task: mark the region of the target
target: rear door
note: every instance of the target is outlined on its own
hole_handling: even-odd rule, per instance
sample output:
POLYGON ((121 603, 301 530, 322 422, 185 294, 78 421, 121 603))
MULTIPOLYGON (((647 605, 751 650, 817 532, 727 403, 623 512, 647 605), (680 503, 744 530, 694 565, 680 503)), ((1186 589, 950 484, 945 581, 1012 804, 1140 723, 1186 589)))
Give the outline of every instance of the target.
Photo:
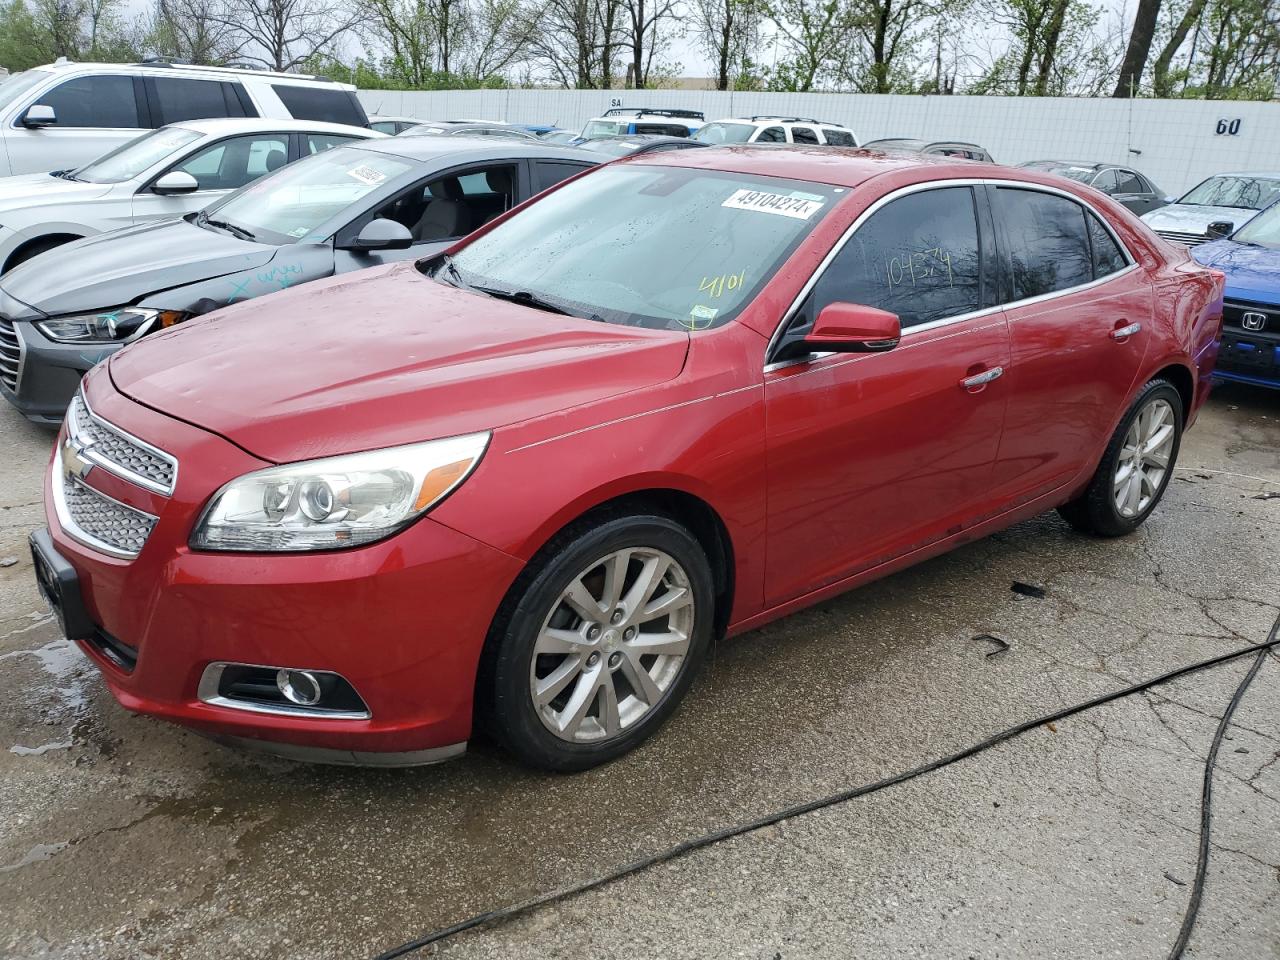
POLYGON ((767 603, 780 603, 915 550, 961 530, 983 511, 1004 422, 1009 385, 999 374, 1008 366, 1008 332, 1002 311, 993 304, 994 248, 981 188, 961 185, 917 189, 889 201, 865 218, 814 281, 774 348, 803 337, 820 308, 831 302, 861 303, 898 313, 903 327, 902 342, 888 353, 815 355, 765 367, 768 504, 767 603))
POLYGON ((993 494, 1005 498, 1029 499, 1045 494, 1073 478, 1095 457, 1116 423, 1150 343, 1151 287, 1146 276, 1099 216, 1068 194, 1013 185, 988 188, 1001 246, 1002 281, 1011 336, 1010 401, 1007 423, 992 482, 993 494))

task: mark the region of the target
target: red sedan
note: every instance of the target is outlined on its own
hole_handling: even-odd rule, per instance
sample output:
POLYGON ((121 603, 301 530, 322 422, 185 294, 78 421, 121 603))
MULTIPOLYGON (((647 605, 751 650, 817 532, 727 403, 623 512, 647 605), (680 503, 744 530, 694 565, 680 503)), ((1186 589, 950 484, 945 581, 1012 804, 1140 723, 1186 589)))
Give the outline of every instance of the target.
POLYGON ((741 632, 1054 507, 1078 530, 1122 536, 1150 516, 1170 479, 1182 434, 1207 396, 1221 322, 1223 277, 1168 246, 1102 193, 1027 171, 854 152, 742 149, 684 151, 613 164, 569 181, 489 225, 437 259, 366 270, 237 306, 130 346, 90 374, 69 412, 45 488, 49 529, 32 536, 41 584, 124 707, 290 755, 339 762, 418 764, 460 754, 478 724, 530 765, 575 771, 614 758, 651 735, 685 695, 713 637, 741 632))

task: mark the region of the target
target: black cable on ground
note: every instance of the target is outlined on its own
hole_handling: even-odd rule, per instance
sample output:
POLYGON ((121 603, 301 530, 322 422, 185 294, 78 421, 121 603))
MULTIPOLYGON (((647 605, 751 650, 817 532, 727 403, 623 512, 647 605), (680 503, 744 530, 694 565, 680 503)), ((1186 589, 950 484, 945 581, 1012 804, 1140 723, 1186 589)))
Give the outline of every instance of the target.
POLYGON ((1180 959, 1195 923, 1203 893, 1209 853, 1211 782, 1219 745, 1233 713, 1259 669, 1267 651, 1280 646, 1280 616, 1276 619, 1265 642, 1166 672, 1154 678, 1091 699, 1011 727, 962 750, 873 783, 850 788, 825 797, 790 806, 754 820, 717 830, 623 865, 603 875, 510 905, 481 913, 453 925, 438 929, 377 955, 373 960, 393 960, 475 928, 505 921, 555 903, 564 901, 697 850, 805 814, 877 792, 959 762, 1043 725, 1056 722, 1160 685, 1256 653, 1256 662, 1240 684, 1220 722, 1206 764, 1202 800, 1200 844, 1196 876, 1182 928, 1168 960, 1180 959))

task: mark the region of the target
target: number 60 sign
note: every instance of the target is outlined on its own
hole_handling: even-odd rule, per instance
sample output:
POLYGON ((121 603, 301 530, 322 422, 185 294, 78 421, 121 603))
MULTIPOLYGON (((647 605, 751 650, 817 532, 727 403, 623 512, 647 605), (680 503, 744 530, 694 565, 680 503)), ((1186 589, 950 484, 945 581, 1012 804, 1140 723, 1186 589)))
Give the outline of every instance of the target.
POLYGON ((1217 121, 1215 134, 1219 136, 1235 136, 1239 135, 1242 123, 1242 118, 1221 118, 1217 121))

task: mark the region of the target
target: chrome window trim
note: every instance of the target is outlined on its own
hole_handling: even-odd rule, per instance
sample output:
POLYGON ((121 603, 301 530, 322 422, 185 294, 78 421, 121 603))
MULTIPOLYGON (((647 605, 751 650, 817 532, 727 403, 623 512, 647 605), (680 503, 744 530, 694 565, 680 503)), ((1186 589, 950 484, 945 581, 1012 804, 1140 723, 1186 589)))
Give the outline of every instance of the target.
MULTIPOLYGON (((290 669, 267 665, 222 661, 216 661, 206 665, 198 685, 197 694, 199 701, 212 706, 261 714, 329 720, 370 720, 373 714, 367 707, 362 711, 336 710, 287 705, 268 705, 239 700, 222 696, 219 692, 221 678, 227 667, 236 666, 269 670, 290 669)), ((333 671, 312 671, 312 672, 333 674, 333 671)))
POLYGON ((66 504, 63 486, 65 482, 75 482, 99 497, 157 523, 158 517, 124 503, 74 478, 67 477, 64 471, 61 442, 56 446, 51 468, 51 489, 55 512, 60 525, 71 538, 97 551, 118 559, 134 560, 141 551, 128 551, 101 540, 85 531, 74 521, 66 504))
POLYGON ((1086 283, 1029 298, 997 304, 982 309, 905 328, 902 333, 904 338, 917 331, 930 330, 976 318, 994 311, 1029 305, 1086 290, 1126 275, 1138 267, 1137 260, 1106 218, 1089 202, 1066 190, 1053 186, 1023 181, 987 177, 931 180, 902 187, 881 197, 865 209, 844 232, 815 269, 783 315, 768 342, 765 353, 764 373, 799 363, 803 363, 829 354, 816 354, 778 363, 769 360, 784 332, 822 276, 859 228, 880 209, 897 199, 911 194, 940 189, 984 186, 1017 188, 1059 196, 1077 203, 1098 219, 1128 263, 1125 268, 1086 283))
MULTIPOLYGON (((174 456, 146 442, 95 414, 81 388, 77 394, 92 420, 101 427, 165 461, 172 467, 172 482, 167 486, 136 473, 121 465, 97 454, 91 444, 84 447, 82 456, 108 473, 163 496, 171 496, 177 485, 179 464, 174 456)), ((73 404, 68 406, 66 417, 68 435, 74 439, 78 439, 77 421, 73 412, 73 404)))

